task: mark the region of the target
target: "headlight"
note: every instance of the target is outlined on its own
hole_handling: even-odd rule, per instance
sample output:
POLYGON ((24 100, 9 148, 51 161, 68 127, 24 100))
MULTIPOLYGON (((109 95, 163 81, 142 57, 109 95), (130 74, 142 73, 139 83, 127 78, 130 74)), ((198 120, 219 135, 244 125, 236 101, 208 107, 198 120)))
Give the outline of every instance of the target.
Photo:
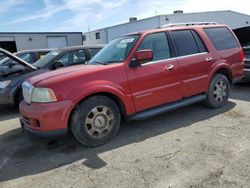
POLYGON ((54 93, 51 89, 47 88, 36 88, 34 87, 32 91, 32 102, 41 102, 39 103, 53 102, 57 101, 57 99, 54 93))
POLYGON ((8 81, 0 81, 0 89, 3 89, 7 87, 11 82, 11 80, 6 80, 8 81))

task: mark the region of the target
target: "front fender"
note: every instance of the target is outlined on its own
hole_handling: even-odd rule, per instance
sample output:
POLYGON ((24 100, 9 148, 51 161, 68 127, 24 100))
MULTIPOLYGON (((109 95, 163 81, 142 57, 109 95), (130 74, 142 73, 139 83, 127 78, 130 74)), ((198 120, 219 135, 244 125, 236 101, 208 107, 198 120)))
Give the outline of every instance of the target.
POLYGON ((89 96, 102 93, 106 93, 111 94, 115 96, 122 102, 128 115, 134 113, 135 111, 133 100, 130 91, 128 87, 123 88, 118 84, 111 82, 101 80, 103 81, 97 81, 89 82, 80 86, 81 87, 77 88, 77 91, 71 91, 74 93, 74 97, 73 102, 76 104, 83 100, 89 96))

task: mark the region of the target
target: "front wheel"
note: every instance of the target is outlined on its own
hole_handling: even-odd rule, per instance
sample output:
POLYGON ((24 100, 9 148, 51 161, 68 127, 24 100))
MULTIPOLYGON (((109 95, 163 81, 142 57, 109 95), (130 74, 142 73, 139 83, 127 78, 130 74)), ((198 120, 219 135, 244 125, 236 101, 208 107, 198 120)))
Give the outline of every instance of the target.
POLYGON ((89 146, 98 146, 106 143, 116 135, 119 129, 120 123, 121 118, 119 109, 114 101, 109 98, 105 96, 93 96, 80 103, 73 112, 71 120, 71 129, 73 134, 78 141, 83 144, 89 146))
POLYGON ((230 84, 227 77, 225 75, 221 74, 216 74, 213 78, 210 84, 209 89, 207 95, 207 97, 205 102, 207 106, 214 108, 218 108, 222 106, 227 102, 229 95, 230 88, 230 84))

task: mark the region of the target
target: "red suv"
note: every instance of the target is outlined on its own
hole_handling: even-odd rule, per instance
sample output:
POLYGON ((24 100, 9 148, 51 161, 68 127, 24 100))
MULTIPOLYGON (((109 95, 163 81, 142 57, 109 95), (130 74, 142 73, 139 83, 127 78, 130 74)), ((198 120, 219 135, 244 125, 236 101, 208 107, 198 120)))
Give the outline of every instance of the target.
POLYGON ((105 47, 86 65, 81 65, 45 73, 31 78, 23 83, 23 94, 25 100, 20 103, 20 110, 22 117, 20 121, 22 126, 27 131, 42 136, 53 136, 66 133, 70 130, 80 143, 90 146, 97 146, 105 143, 117 134, 122 117, 128 120, 138 120, 150 117, 200 101, 205 101, 205 104, 213 108, 221 107, 228 100, 230 84, 243 77, 243 52, 237 39, 230 29, 226 25, 208 24, 188 24, 183 26, 173 26, 130 34, 113 40, 105 47))

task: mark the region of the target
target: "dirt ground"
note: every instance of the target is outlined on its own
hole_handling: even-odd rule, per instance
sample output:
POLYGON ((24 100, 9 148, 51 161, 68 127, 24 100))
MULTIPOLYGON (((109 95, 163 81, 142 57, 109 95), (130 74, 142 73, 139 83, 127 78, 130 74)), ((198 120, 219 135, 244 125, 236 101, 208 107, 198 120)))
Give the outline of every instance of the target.
POLYGON ((78 187, 84 188, 89 187, 115 188, 120 187, 145 188, 149 187, 166 188, 221 187, 250 187, 250 84, 233 86, 229 102, 222 108, 214 110, 206 107, 201 104, 197 104, 146 120, 123 123, 118 136, 109 143, 103 146, 94 148, 89 148, 79 145, 72 135, 53 140, 31 137, 23 133, 19 125, 17 110, 7 107, 0 107, 0 188, 18 187, 22 188, 39 187, 65 187, 69 188, 78 187))

